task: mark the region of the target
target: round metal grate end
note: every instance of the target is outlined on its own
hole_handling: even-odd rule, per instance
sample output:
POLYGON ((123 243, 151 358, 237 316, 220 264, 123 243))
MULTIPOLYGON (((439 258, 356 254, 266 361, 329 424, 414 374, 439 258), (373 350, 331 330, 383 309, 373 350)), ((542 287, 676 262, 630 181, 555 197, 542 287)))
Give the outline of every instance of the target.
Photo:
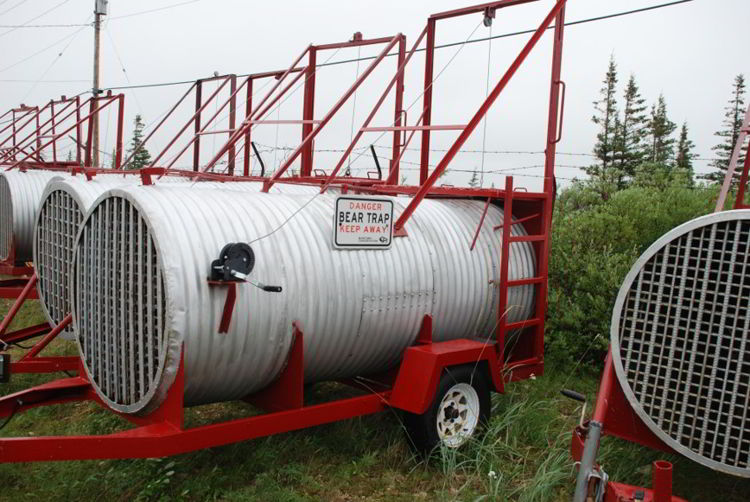
POLYGON ((13 241, 13 216, 12 197, 10 187, 8 181, 4 176, 0 176, 0 260, 7 260, 10 254, 13 241))
POLYGON ((72 281, 73 312, 77 330, 80 351, 87 372, 97 392, 112 409, 128 413, 137 413, 147 407, 158 388, 166 358, 165 314, 166 302, 162 269, 152 232, 137 208, 128 200, 119 196, 109 196, 93 208, 80 230, 71 273, 72 281))
MULTIPOLYGON (((50 323, 54 325, 59 324, 70 311, 69 274, 69 265, 72 261, 75 247, 75 239, 84 214, 79 202, 71 193, 61 188, 48 193, 39 211, 34 232, 34 262, 38 280, 37 286, 39 293, 40 301, 50 323)), ((70 326, 65 332, 72 333, 70 326)))
POLYGON ((612 356, 618 379, 633 408, 656 435, 677 451, 702 464, 720 471, 750 478, 750 316, 750 210, 716 213, 695 219, 665 234, 640 257, 627 276, 617 298, 611 325, 612 356))

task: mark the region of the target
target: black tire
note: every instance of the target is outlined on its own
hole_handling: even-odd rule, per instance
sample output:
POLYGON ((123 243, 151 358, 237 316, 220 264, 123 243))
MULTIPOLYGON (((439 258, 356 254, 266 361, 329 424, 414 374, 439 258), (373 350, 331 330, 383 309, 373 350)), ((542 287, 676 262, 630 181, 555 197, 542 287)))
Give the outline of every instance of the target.
MULTIPOLYGON (((452 414, 456 413, 452 407, 441 409, 442 401, 450 391, 458 389, 458 384, 468 384, 476 393, 479 404, 479 415, 475 426, 468 435, 458 434, 464 439, 460 442, 456 436, 452 439, 448 437, 445 446, 450 447, 460 447, 467 439, 476 434, 489 421, 491 412, 490 390, 484 365, 464 365, 444 369, 433 400, 424 414, 404 413, 404 423, 408 440, 411 446, 419 453, 427 457, 443 442, 438 427, 438 413, 442 411, 446 419, 449 409, 452 414), (460 444, 448 444, 451 440, 460 444)), ((456 416, 456 420, 462 420, 456 416)), ((460 387, 466 389, 465 385, 460 387)))

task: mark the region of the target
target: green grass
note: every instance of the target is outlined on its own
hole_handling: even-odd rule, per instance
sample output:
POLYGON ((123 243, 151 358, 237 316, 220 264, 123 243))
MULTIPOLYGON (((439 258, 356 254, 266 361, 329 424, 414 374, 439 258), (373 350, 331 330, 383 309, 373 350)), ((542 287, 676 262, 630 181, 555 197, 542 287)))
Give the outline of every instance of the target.
MULTIPOLYGON (((94 499, 119 500, 340 501, 501 501, 538 502, 570 500, 575 477, 569 452, 571 433, 581 411, 577 404, 559 395, 559 389, 566 386, 585 393, 593 403, 599 376, 584 367, 575 370, 551 363, 543 377, 510 385, 506 394, 493 396, 493 417, 486 433, 459 451, 439 451, 428 463, 414 456, 407 446, 398 413, 390 412, 164 459, 11 464, 0 464, 0 497, 4 500, 38 499, 47 500, 94 499)), ((651 461, 662 457, 675 462, 675 493, 694 501, 715 500, 718 492, 724 501, 746 500, 750 482, 715 473, 685 459, 669 456, 612 438, 604 438, 599 459, 615 481, 649 485, 651 461)), ((89 403, 41 407, 15 417, 2 432, 3 437, 54 434, 104 434, 127 426, 120 418, 89 403)), ((251 413, 251 409, 240 403, 224 403, 188 409, 185 423, 192 426, 251 413)), ((11 384, 0 387, 1 395, 59 376, 15 375, 11 384)), ((24 309, 22 322, 31 323, 40 320, 40 311, 32 304, 24 309)), ((313 388, 320 400, 331 396, 337 387, 325 384, 313 388)), ((50 353, 70 353, 70 344, 59 341, 47 348, 50 353)))

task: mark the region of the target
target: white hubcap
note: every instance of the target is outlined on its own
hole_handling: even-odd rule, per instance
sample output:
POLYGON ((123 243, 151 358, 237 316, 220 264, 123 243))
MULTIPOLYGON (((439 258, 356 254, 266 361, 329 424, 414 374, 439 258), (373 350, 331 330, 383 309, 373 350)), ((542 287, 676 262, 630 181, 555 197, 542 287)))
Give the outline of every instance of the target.
POLYGON ((444 396, 438 409, 437 420, 437 430, 440 439, 445 446, 452 448, 457 448, 467 440, 474 433, 479 421, 480 406, 478 394, 472 386, 466 383, 459 383, 450 388, 444 396))

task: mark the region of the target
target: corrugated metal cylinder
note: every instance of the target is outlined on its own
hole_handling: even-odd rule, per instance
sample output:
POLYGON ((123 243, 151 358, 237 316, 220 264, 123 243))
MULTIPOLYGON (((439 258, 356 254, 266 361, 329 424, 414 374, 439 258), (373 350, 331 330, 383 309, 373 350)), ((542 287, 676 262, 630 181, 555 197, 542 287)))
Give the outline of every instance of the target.
MULTIPOLYGON (((33 260, 38 279, 37 288, 41 305, 48 320, 52 325, 59 324, 70 311, 69 280, 68 275, 74 249, 75 239, 85 214, 100 195, 111 188, 141 184, 140 175, 100 174, 91 180, 86 180, 83 176, 54 178, 47 183, 41 198, 42 202, 36 217, 34 232, 33 260)), ((260 182, 193 182, 184 177, 168 176, 154 179, 155 184, 172 183, 180 183, 195 189, 215 189, 257 192, 263 187, 260 182)), ((317 188, 280 184, 273 188, 278 193, 292 190, 296 193, 315 193, 317 188)), ((72 335, 72 326, 63 331, 64 336, 72 335)))
MULTIPOLYGON (((491 205, 474 250, 468 249, 484 209, 484 202, 461 200, 424 200, 405 226, 409 236, 395 239, 389 250, 334 250, 332 244, 334 195, 302 196, 185 189, 174 186, 115 188, 99 198, 87 216, 78 236, 71 279, 74 318, 82 357, 97 392, 110 407, 126 413, 147 413, 161 403, 177 372, 181 345, 185 343, 185 402, 189 405, 241 398, 270 384, 285 367, 292 340, 292 322, 300 320, 304 335, 305 378, 308 382, 377 372, 393 366, 416 337, 425 314, 434 315, 435 340, 494 335, 498 291, 489 280, 500 278, 500 232, 492 229, 502 223, 502 210, 491 205), (207 283, 211 261, 217 258, 225 243, 250 242, 257 261, 250 280, 283 287, 283 293, 267 293, 248 283, 240 284, 229 333, 217 333, 227 291, 207 283)), ((534 286, 520 286, 509 290, 509 322, 530 318, 534 308, 534 286)), ((530 243, 514 243, 510 260, 510 279, 533 277, 536 259, 530 243)), ((409 198, 393 198, 396 216, 405 208, 409 198)), ((524 233, 522 225, 514 225, 514 233, 524 233)))
POLYGON ((33 242, 33 232, 36 213, 41 204, 43 191, 47 182, 54 177, 65 177, 70 175, 60 172, 37 170, 31 170, 23 171, 14 170, 0 172, 0 261, 9 259, 12 248, 15 252, 15 262, 20 263, 32 260, 33 242))

